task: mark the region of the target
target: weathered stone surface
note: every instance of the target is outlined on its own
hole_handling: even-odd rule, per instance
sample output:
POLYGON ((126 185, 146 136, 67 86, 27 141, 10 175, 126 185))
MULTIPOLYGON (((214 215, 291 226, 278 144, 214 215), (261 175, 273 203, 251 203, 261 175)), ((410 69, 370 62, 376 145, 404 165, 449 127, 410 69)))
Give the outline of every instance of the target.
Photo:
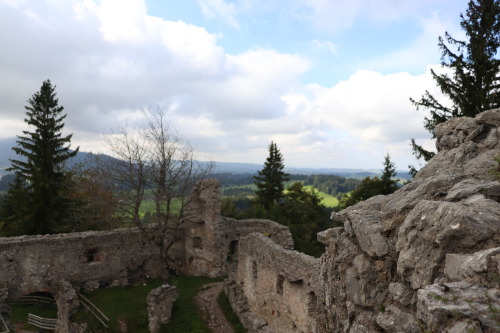
MULTIPOLYGON (((392 297, 393 300, 399 302, 401 305, 406 306, 414 303, 414 294, 413 290, 400 283, 396 282, 394 283, 389 283, 389 292, 392 297)), ((416 298, 415 301, 416 303, 416 298)))
POLYGON ((442 330, 451 323, 459 320, 462 318, 474 318, 480 321, 483 328, 492 331, 500 331, 500 319, 498 315, 500 311, 500 291, 495 288, 489 289, 464 282, 453 282, 453 283, 429 285, 418 291, 417 316, 421 319, 431 328, 437 330, 442 330))
MULTIPOLYGON (((227 292, 232 293, 236 292, 244 294, 244 304, 235 306, 241 317, 245 310, 248 309, 266 323, 269 329, 276 332, 317 332, 315 316, 318 310, 318 282, 319 260, 296 251, 287 250, 273 242, 269 237, 259 233, 254 233, 240 239, 240 246, 238 264, 238 268, 233 278, 234 282, 233 288, 226 288, 227 292)), ((255 319, 247 318, 247 319, 255 330, 255 319)), ((233 295, 229 299, 234 299, 238 297, 233 295)))
POLYGON ((455 322, 444 329, 444 333, 483 333, 483 330, 481 328, 480 324, 476 321, 468 319, 464 319, 457 322, 455 322))
POLYGON ((445 269, 444 273, 450 281, 459 281, 467 279, 469 281, 493 287, 500 285, 500 278, 495 282, 494 276, 500 276, 500 247, 496 247, 471 254, 462 254, 450 253, 446 255, 445 269))
POLYGON ((421 329, 418 324, 415 317, 412 314, 401 311, 399 308, 391 304, 377 315, 376 320, 377 324, 384 329, 385 332, 390 333, 408 332, 409 333, 420 333, 421 329))
MULTIPOLYGON (((415 317, 420 318, 422 327, 441 332, 460 332, 466 330, 488 333, 500 330, 497 314, 499 310, 500 242, 500 206, 497 192, 500 183, 491 171, 499 166, 493 157, 500 155, 500 109, 479 114, 476 118, 453 119, 436 127, 438 154, 417 175, 412 182, 391 195, 375 197, 333 215, 335 219, 343 222, 345 226, 320 232, 317 239, 327 247, 320 260, 291 250, 293 243, 289 229, 269 220, 251 220, 239 221, 219 216, 220 192, 217 181, 207 180, 198 185, 190 198, 189 213, 169 253, 171 267, 178 272, 190 275, 229 276, 225 287, 231 303, 250 332, 417 332, 415 317)), ((76 290, 116 285, 125 285, 159 275, 159 251, 136 229, 129 229, 100 233, 83 233, 67 235, 24 237, 0 239, 0 262, 4 263, 0 272, 0 312, 9 314, 3 302, 10 302, 26 292, 47 291, 53 293, 62 310, 58 317, 65 322, 77 306, 74 296, 76 290)), ((60 325, 59 333, 71 328, 60 325)))
POLYGON ((488 199, 481 199, 468 204, 423 200, 409 213, 399 231, 396 249, 400 252, 397 267, 398 273, 416 289, 431 283, 441 272, 442 261, 447 253, 461 251, 473 251, 485 246, 498 244, 500 240, 500 204, 488 199))
POLYGON ((146 299, 148 313, 149 325, 149 332, 156 333, 160 331, 160 327, 161 325, 169 322, 171 318, 173 305, 178 295, 176 287, 168 285, 163 285, 159 287, 152 290, 148 295, 146 299))
POLYGON ((345 230, 352 236, 356 236, 360 246, 364 252, 371 256, 375 256, 380 257, 385 255, 389 252, 390 246, 386 238, 381 235, 383 229, 380 223, 382 212, 381 207, 388 199, 384 196, 376 196, 347 209, 333 216, 334 220, 343 222, 345 230))

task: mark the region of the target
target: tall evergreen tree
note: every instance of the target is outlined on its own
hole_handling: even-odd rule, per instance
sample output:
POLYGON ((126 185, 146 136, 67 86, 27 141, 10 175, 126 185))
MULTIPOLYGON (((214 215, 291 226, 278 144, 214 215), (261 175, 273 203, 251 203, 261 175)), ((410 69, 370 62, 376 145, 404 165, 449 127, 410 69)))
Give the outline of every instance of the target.
POLYGON ((269 146, 269 155, 262 170, 258 172, 258 176, 254 176, 255 182, 254 182, 258 189, 256 190, 257 200, 261 205, 268 209, 276 202, 280 200, 283 196, 284 187, 283 183, 289 179, 289 175, 283 171, 284 169, 284 164, 282 155, 277 147, 276 143, 272 142, 269 146))
MULTIPOLYGON (((419 109, 430 111, 430 117, 426 117, 424 123, 425 128, 435 137, 435 126, 451 118, 464 116, 473 117, 480 112, 500 106, 500 61, 497 56, 497 51, 500 45, 500 0, 470 0, 465 16, 460 14, 461 20, 460 24, 467 37, 465 41, 455 39, 446 31, 445 38, 439 37, 438 45, 442 53, 441 66, 448 69, 451 73, 438 74, 432 69, 431 74, 444 95, 449 98, 451 105, 439 101, 426 90, 419 101, 410 98, 411 102, 419 109)), ((426 150, 420 146, 412 139, 412 147, 415 155, 418 159, 422 158, 426 161, 433 157, 434 153, 426 150)))
POLYGON ((49 80, 45 80, 42 85, 39 92, 35 93, 28 101, 29 105, 25 106, 26 112, 25 122, 35 129, 31 131, 23 131, 24 136, 18 136, 17 142, 18 146, 12 149, 23 158, 11 160, 12 166, 7 170, 12 171, 27 185, 23 187, 18 187, 16 191, 23 189, 26 200, 24 204, 28 209, 24 210, 23 216, 19 217, 23 225, 23 232, 29 234, 45 234, 54 232, 67 218, 70 211, 70 201, 67 197, 66 178, 64 167, 66 162, 77 154, 78 148, 72 152, 69 148, 72 135, 62 136, 63 122, 66 116, 61 113, 65 109, 58 104, 54 87, 49 80))
POLYGON ((355 190, 342 197, 339 203, 338 209, 344 209, 357 203, 377 195, 387 195, 395 192, 398 188, 397 181, 392 179, 396 174, 395 164, 391 162, 389 154, 387 154, 384 159, 384 169, 381 177, 368 177, 364 178, 355 190))
POLYGON ((390 156, 388 153, 384 158, 384 164, 383 162, 384 167, 382 175, 380 179, 381 181, 381 194, 386 195, 390 194, 394 192, 398 189, 397 181, 393 179, 396 175, 396 169, 395 164, 390 160, 390 156))

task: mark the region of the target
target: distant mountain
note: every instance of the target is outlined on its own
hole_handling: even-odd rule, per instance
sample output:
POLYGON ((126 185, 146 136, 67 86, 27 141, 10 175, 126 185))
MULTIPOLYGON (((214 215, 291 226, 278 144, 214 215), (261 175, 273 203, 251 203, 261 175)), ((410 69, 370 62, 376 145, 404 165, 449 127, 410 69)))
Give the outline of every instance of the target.
MULTIPOLYGON (((380 170, 353 169, 341 168, 297 168, 291 167, 284 170, 288 173, 296 175, 299 174, 303 175, 322 174, 338 175, 347 178, 355 178, 359 179, 367 177, 381 175, 382 171, 380 170)), ((255 174, 262 169, 263 164, 251 163, 225 162, 215 162, 215 167, 214 172, 219 174, 223 173, 236 174, 255 174)), ((4 170, 11 165, 9 159, 19 158, 11 148, 16 145, 16 138, 11 138, 9 139, 0 139, 0 178, 2 175, 9 174, 4 170)), ((79 152, 76 157, 72 159, 71 163, 78 163, 83 162, 90 153, 86 152, 79 152)), ((411 178, 407 171, 398 171, 397 178, 408 179, 411 178)))

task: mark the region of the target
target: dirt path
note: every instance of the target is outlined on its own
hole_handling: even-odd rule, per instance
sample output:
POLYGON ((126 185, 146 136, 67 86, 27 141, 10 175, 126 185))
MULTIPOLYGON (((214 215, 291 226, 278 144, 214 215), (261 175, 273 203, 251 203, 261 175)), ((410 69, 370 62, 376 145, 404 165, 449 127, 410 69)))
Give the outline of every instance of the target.
POLYGON ((202 316, 213 333, 235 333, 231 325, 227 320, 221 310, 217 302, 217 298, 223 288, 223 282, 217 282, 209 284, 203 286, 201 291, 195 296, 195 300, 198 306, 201 310, 202 316))

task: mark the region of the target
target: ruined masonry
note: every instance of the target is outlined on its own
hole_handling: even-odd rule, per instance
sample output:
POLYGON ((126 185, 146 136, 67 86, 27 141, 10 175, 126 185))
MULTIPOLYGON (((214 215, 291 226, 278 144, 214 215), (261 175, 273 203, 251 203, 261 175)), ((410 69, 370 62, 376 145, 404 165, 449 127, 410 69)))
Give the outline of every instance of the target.
MULTIPOLYGON (((220 217, 220 188, 216 180, 204 180, 193 192, 191 210, 197 211, 197 218, 183 223, 181 240, 172 249, 169 256, 178 273, 190 275, 229 276, 224 285, 231 303, 249 332, 302 333, 348 332, 352 333, 385 332, 462 332, 491 333, 500 331, 500 184, 497 176, 499 164, 494 158, 500 155, 500 109, 482 112, 474 118, 456 118, 436 127, 438 153, 418 174, 413 181, 391 195, 374 197, 333 215, 332 219, 343 222, 343 227, 326 230, 318 234, 318 238, 327 248, 321 258, 314 258, 293 250, 291 235, 287 228, 268 220, 238 220, 220 217)), ((58 332, 70 332, 68 318, 79 306, 77 291, 116 285, 130 285, 158 275, 158 249, 150 246, 141 233, 133 228, 106 232, 93 232, 48 236, 28 236, 0 239, 0 312, 8 317, 8 305, 20 296, 37 291, 50 291, 58 304, 58 332)), ((165 286, 148 296, 151 331, 167 319, 176 290, 165 286)))
POLYGON ((333 215, 332 219, 343 222, 343 227, 326 230, 318 234, 318 238, 326 247, 326 251, 318 260, 280 247, 261 235, 254 234, 241 238, 238 267, 225 285, 234 307, 251 332, 345 332, 357 333, 370 332, 491 332, 500 332, 500 185, 498 177, 500 165, 494 158, 500 156, 500 109, 480 113, 474 118, 460 118, 452 119, 436 128, 438 153, 418 174, 412 182, 391 195, 374 197, 333 215))

